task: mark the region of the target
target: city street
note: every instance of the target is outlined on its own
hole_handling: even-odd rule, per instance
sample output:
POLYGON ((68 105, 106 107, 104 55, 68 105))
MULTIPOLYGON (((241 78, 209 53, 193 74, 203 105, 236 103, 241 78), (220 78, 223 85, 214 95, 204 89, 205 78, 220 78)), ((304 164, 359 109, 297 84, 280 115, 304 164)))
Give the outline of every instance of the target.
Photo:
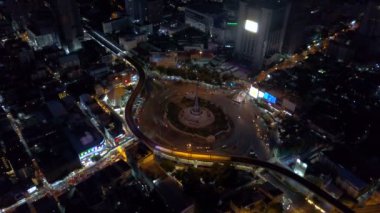
POLYGON ((42 187, 37 189, 36 191, 8 207, 0 210, 0 212, 12 212, 18 207, 26 203, 32 203, 46 196, 47 195, 51 195, 56 198, 72 187, 88 179, 92 175, 108 166, 112 165, 115 162, 124 158, 119 151, 120 149, 124 149, 132 145, 135 139, 133 138, 123 144, 112 149, 101 159, 97 162, 91 165, 82 168, 76 171, 74 171, 64 178, 51 184, 46 184, 42 187))
MULTIPOLYGON (((184 134, 171 128, 164 119, 164 115, 165 107, 169 100, 180 99, 188 93, 195 90, 195 85, 188 83, 177 84, 169 81, 164 81, 161 86, 156 89, 143 105, 139 115, 137 115, 140 128, 148 135, 163 144, 178 150, 185 150, 189 151, 187 144, 192 144, 190 151, 199 152, 209 152, 233 155, 247 155, 252 149, 260 159, 266 160, 270 158, 270 153, 263 141, 258 138, 256 126, 253 121, 259 113, 259 109, 249 101, 240 104, 232 101, 231 96, 228 90, 220 89, 207 89, 201 86, 198 90, 200 98, 208 100, 220 107, 232 122, 233 126, 231 133, 221 139, 217 139, 215 143, 210 143, 200 138, 184 134), (212 147, 211 151, 203 147, 212 147)), ((260 129, 264 129, 262 122, 258 122, 260 125, 260 129)))
MULTIPOLYGON (((124 53, 124 51, 98 33, 94 31, 89 27, 85 27, 86 31, 97 41, 103 45, 107 46, 108 49, 118 55, 123 56, 125 62, 138 71, 140 77, 139 81, 130 97, 130 98, 125 108, 125 119, 130 129, 136 137, 142 140, 145 145, 155 151, 163 152, 176 156, 176 157, 184 155, 196 159, 200 157, 205 158, 216 159, 225 161, 227 159, 232 162, 244 165, 257 166, 274 171, 286 177, 296 181, 306 188, 343 212, 352 212, 352 210, 334 198, 326 192, 313 184, 287 169, 272 163, 262 160, 240 157, 226 157, 215 155, 206 155, 208 156, 194 155, 190 156, 188 152, 178 152, 158 146, 155 140, 153 140, 140 130, 135 120, 133 110, 134 104, 143 88, 146 79, 144 68, 140 64, 124 53)), ((162 101, 159 101, 158 104, 162 104, 162 101)))
POLYGON ((368 212, 380 209, 378 157, 375 149, 380 117, 380 80, 374 77, 380 70, 380 52, 376 47, 380 42, 380 3, 376 0, 344 2, 296 2, 283 0, 195 1, 87 1, 71 0, 29 1, 0 1, 0 71, 4 73, 0 78, 0 157, 1 213, 22 212, 192 212, 295 212, 303 213, 352 212, 368 212), (189 201, 181 205, 181 196, 189 197, 189 201), (228 194, 223 201, 218 198, 228 194))
POLYGON ((275 65, 266 70, 260 72, 260 73, 256 78, 254 82, 259 83, 267 78, 270 73, 288 69, 295 67, 297 64, 307 59, 308 59, 309 55, 312 55, 327 49, 328 45, 331 40, 333 41, 337 39, 340 34, 346 33, 349 31, 354 31, 358 29, 357 25, 356 27, 348 27, 337 32, 333 35, 329 37, 325 38, 321 41, 308 45, 307 49, 304 50, 300 53, 296 53, 292 55, 288 58, 283 61, 282 62, 275 65))

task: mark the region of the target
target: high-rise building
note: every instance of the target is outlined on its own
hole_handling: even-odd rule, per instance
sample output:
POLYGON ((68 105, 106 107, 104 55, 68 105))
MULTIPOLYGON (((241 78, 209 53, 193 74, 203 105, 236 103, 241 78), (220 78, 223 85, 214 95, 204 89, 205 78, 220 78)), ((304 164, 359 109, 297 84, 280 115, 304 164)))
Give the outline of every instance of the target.
POLYGON ((125 7, 126 13, 130 18, 133 21, 138 21, 136 20, 142 21, 146 21, 147 7, 147 5, 146 0, 125 0, 125 7))
POLYGON ((209 3, 201 3, 197 4, 194 4, 187 7, 185 7, 185 23, 188 25, 201 31, 209 34, 213 36, 214 27, 215 27, 217 20, 221 20, 225 14, 223 10, 223 7, 217 4, 209 3))
POLYGON ((62 44, 66 52, 76 51, 81 48, 81 41, 80 41, 83 36, 83 30, 79 11, 79 7, 76 0, 52 0, 51 6, 56 16, 57 21, 59 26, 59 32, 62 44))
POLYGON ((153 24, 158 24, 161 22, 163 14, 164 8, 164 1, 162 0, 148 0, 147 3, 147 21, 153 24))
POLYGON ((366 36, 373 37, 379 37, 380 35, 380 2, 378 1, 372 0, 368 2, 367 9, 366 9, 364 17, 362 21, 360 29, 360 33, 366 36))
POLYGON ((265 57, 282 51, 282 50, 286 29, 290 8, 290 2, 283 0, 241 0, 239 4, 238 19, 238 27, 235 50, 235 53, 242 58, 252 62, 253 68, 258 69, 262 68, 265 57))
POLYGON ((54 20, 54 17, 52 12, 49 8, 45 7, 40 7, 39 9, 34 11, 30 13, 29 18, 29 23, 26 27, 26 31, 28 35, 28 39, 27 40, 32 47, 36 50, 38 49, 42 49, 46 47, 54 46, 61 47, 58 29, 54 20))
POLYGON ((154 24, 158 23, 161 21, 164 8, 164 4, 163 0, 125 0, 125 6, 126 14, 129 16, 132 21, 138 21, 143 22, 147 21, 154 24))

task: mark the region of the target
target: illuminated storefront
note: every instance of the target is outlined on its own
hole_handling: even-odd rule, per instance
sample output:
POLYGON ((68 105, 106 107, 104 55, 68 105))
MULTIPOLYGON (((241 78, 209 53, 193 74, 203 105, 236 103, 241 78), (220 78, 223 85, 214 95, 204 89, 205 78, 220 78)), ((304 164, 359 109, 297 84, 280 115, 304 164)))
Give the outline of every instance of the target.
POLYGON ((79 158, 81 161, 85 161, 93 156, 98 155, 102 155, 103 151, 105 151, 106 145, 106 144, 104 139, 99 145, 88 149, 84 151, 79 154, 79 158))
POLYGON ((249 95, 253 98, 256 99, 261 98, 268 102, 268 103, 275 104, 277 103, 277 98, 269 93, 267 92, 261 91, 257 88, 253 86, 251 86, 249 91, 249 95))

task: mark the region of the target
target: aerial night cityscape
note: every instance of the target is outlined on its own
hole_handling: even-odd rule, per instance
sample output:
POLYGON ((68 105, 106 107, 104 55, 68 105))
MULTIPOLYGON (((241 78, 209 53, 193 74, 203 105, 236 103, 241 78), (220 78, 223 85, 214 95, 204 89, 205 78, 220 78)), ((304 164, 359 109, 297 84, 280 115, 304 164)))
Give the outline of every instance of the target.
POLYGON ((331 213, 339 212, 380 213, 380 0, 0 0, 0 213, 24 212, 39 213, 113 213, 199 213, 331 213))

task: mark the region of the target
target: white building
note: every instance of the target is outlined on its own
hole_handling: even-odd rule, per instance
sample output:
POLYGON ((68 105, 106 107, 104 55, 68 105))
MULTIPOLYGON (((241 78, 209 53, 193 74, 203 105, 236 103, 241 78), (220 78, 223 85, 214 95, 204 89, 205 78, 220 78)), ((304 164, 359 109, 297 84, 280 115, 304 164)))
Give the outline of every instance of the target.
POLYGON ((139 35, 132 36, 130 35, 120 36, 119 39, 119 44, 127 51, 131 50, 136 47, 141 42, 147 41, 148 39, 146 34, 141 34, 139 35))
POLYGON ((215 21, 224 14, 224 11, 220 8, 216 7, 211 4, 202 5, 198 4, 200 5, 194 5, 191 7, 186 7, 185 10, 185 24, 206 33, 209 33, 212 38, 214 31, 214 29, 215 21))
POLYGON ((37 50, 42 49, 46 47, 54 46, 54 45, 59 47, 60 45, 60 41, 57 34, 53 31, 50 29, 44 30, 46 29, 35 29, 29 28, 31 29, 27 29, 27 33, 29 38, 28 43, 32 46, 34 50, 37 50))
POLYGON ((194 28, 198 29, 203 32, 211 32, 213 27, 213 21, 212 17, 208 14, 204 14, 197 11, 189 8, 185 8, 185 23, 190 26, 194 28))

